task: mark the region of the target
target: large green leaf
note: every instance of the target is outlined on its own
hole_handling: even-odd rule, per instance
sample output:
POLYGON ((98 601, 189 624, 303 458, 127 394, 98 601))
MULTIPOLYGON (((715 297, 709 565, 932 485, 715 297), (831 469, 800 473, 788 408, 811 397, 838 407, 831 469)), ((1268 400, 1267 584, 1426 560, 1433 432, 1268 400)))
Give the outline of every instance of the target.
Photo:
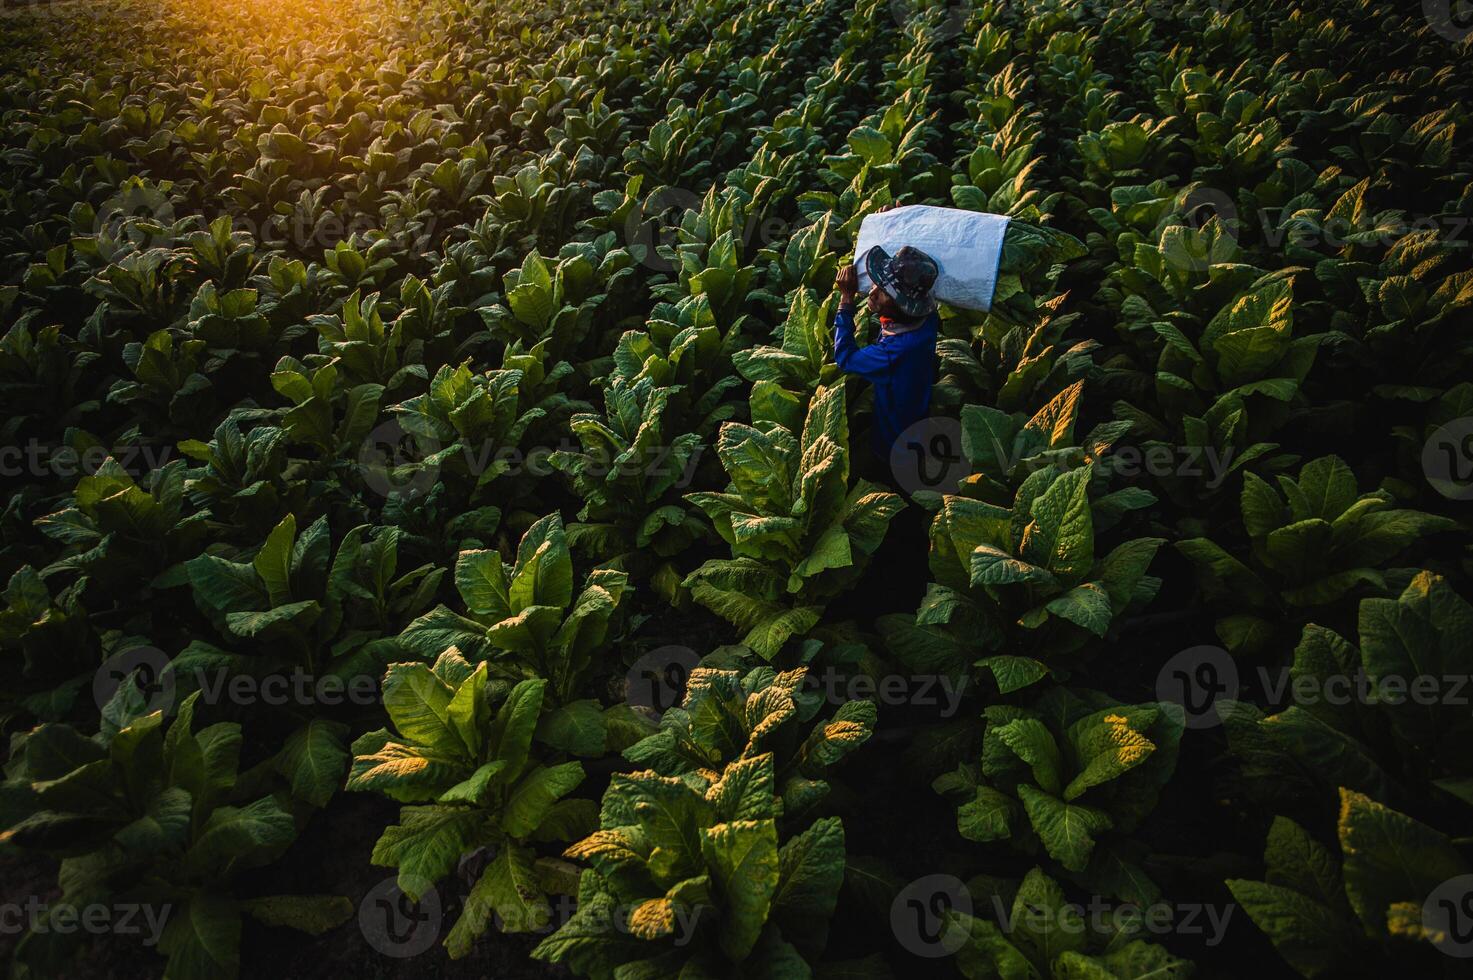
POLYGON ((817 821, 805 831, 783 844, 779 851, 779 884, 772 903, 772 916, 800 948, 813 955, 825 947, 828 923, 833 914, 843 878, 845 851, 843 826, 838 817, 827 817, 817 821))
POLYGON ((274 606, 283 605, 291 600, 291 584, 290 579, 292 550, 296 534, 295 517, 289 513, 269 534, 266 541, 253 560, 253 567, 266 589, 270 604, 274 606))
POLYGON ((573 592, 572 564, 560 515, 554 513, 539 520, 529 527, 519 543, 517 558, 508 589, 508 604, 514 612, 536 605, 564 608, 570 604, 573 592))
POLYGON ((1111 828, 1114 823, 1107 813, 1091 807, 1067 803, 1050 794, 1026 784, 1019 784, 1018 793, 1029 819, 1050 855, 1071 871, 1082 872, 1086 868, 1095 845, 1095 835, 1111 828))
POLYGON ((1155 745, 1142 731, 1155 717, 1155 713, 1127 712, 1108 709, 1076 722, 1066 733, 1078 771, 1063 791, 1062 798, 1066 801, 1073 801, 1092 787, 1101 785, 1117 778, 1145 762, 1155 750, 1155 745))
POLYGON ((546 680, 535 678, 519 682, 511 691, 496 713, 489 740, 496 759, 506 763, 508 776, 512 779, 521 772, 527 761, 543 703, 546 680))
POLYGON ((577 762, 568 762, 556 766, 536 768, 527 773, 512 790, 502 811, 501 828, 512 837, 527 838, 533 834, 558 800, 577 787, 584 777, 583 767, 577 762))
POLYGON ((1054 737, 1042 721, 1034 718, 1019 718, 988 731, 989 740, 993 738, 1006 745, 1009 750, 1029 766, 1036 783, 1048 793, 1058 795, 1064 788, 1064 761, 1054 737))
POLYGON ((279 856, 294 840, 297 832, 293 817, 270 796, 240 807, 228 806, 217 808, 207 819, 185 857, 185 864, 194 873, 204 876, 223 875, 237 869, 265 864, 279 856))
POLYGON ((209 980, 214 977, 231 980, 239 974, 239 951, 241 928, 240 912, 234 901, 222 895, 198 894, 170 915, 159 939, 159 948, 169 957, 164 972, 165 980, 209 980))
POLYGON ((1333 910, 1310 897, 1289 888, 1252 880, 1229 879, 1226 883, 1234 898, 1258 927, 1266 933, 1281 956, 1304 977, 1334 976, 1335 971, 1344 967, 1347 952, 1354 947, 1355 937, 1333 910))
POLYGON ((1021 543, 1021 555, 1031 563, 1045 568, 1065 582, 1077 582, 1094 564, 1094 536, 1091 510, 1088 498, 1089 469, 1085 467, 1059 475, 1033 502, 1030 512, 1032 520, 1027 524, 1021 543))
POLYGON ((737 820, 716 825, 701 832, 701 851, 724 900, 719 940, 721 948, 730 959, 739 960, 750 952, 762 931, 778 886, 780 871, 775 823, 770 820, 737 820))
POLYGON ((1468 864, 1446 838, 1428 826, 1354 791, 1342 789, 1339 828, 1345 892, 1353 909, 1370 936, 1389 939, 1388 914, 1394 904, 1409 901, 1420 907, 1429 894, 1446 880, 1468 871, 1468 864))
POLYGON ((480 842, 485 830, 485 814, 478 809, 461 806, 430 805, 426 806, 407 806, 401 809, 399 824, 387 827, 375 845, 372 855, 373 864, 398 868, 399 888, 414 901, 420 900, 422 887, 451 873, 464 853, 480 842))
POLYGON ((395 727, 404 738, 418 744, 435 748, 442 756, 469 755, 451 719, 450 705, 455 692, 423 663, 400 663, 390 665, 383 682, 383 704, 395 727))
POLYGON ((551 917, 551 910, 540 886, 534 866, 535 854, 530 848, 508 843, 501 847, 468 894, 461 915, 446 937, 445 945, 452 958, 461 959, 470 952, 476 939, 481 936, 495 914, 503 931, 513 933, 538 931, 546 927, 551 917))
POLYGON ((494 550, 465 550, 458 554, 455 570, 456 587, 469 612, 499 620, 511 615, 509 584, 500 554, 494 550))
POLYGON ((277 762, 278 769, 288 778, 294 796, 316 806, 324 806, 344 781, 350 762, 346 741, 349 726, 317 717, 309 721, 288 736, 277 762))

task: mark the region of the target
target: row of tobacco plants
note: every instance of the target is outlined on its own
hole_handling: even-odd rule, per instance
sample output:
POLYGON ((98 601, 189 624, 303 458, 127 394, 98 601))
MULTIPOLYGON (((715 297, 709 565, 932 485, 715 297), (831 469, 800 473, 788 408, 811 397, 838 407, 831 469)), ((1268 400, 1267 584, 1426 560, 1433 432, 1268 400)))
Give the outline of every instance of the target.
POLYGON ((69 909, 142 903, 168 912, 138 971, 183 980, 256 972, 269 948, 328 949, 363 975, 555 964, 590 977, 882 977, 932 969, 973 978, 1455 975, 1473 949, 1473 713, 1463 686, 1473 672, 1473 333, 1471 48, 1454 16, 1378 0, 1186 3, 623 0, 602 5, 473 0, 131 0, 101 7, 75 0, 0 12, 0 385, 8 494, 0 520, 0 712, 10 741, 0 792, 0 854, 44 900, 10 953, 15 977, 67 976, 94 941, 69 909), (934 400, 943 485, 863 479, 868 390, 832 364, 832 281, 866 215, 893 203, 943 205, 1013 216, 991 313, 944 310, 934 400), (444 912, 435 947, 400 962, 357 911, 387 874, 403 898, 444 912), (362 821, 377 821, 347 877, 315 872, 362 821), (1185 927, 1189 908, 1219 910, 1220 934, 1185 927), (1174 915, 1089 917, 1097 904, 1174 915), (941 712, 920 690, 956 693, 941 712))

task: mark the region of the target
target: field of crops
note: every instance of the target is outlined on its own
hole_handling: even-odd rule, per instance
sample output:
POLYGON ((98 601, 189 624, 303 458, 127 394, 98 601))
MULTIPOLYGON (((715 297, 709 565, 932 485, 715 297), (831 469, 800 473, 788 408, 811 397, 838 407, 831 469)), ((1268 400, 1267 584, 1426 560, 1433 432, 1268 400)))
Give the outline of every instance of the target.
POLYGON ((1460 977, 1473 975, 1473 25, 1466 1, 704 0, 119 0, 6 1, 0 8, 0 615, 5 766, 0 789, 0 943, 13 977, 883 978, 1460 977), (943 309, 932 413, 886 464, 868 455, 874 392, 834 364, 835 280, 866 216, 890 204, 933 204, 1012 216, 991 312, 943 309))

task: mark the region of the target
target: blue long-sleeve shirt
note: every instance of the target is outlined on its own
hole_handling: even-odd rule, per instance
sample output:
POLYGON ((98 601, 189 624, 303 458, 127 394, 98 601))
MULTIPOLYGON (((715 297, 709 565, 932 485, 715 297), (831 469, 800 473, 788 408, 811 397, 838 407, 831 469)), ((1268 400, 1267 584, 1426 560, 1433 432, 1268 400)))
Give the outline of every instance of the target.
POLYGON ((861 348, 854 341, 854 310, 840 307, 835 317, 835 361, 843 372, 860 376, 871 382, 875 388, 872 449, 881 459, 888 460, 893 446, 901 432, 927 415, 936 372, 936 343, 940 319, 933 311, 916 329, 896 334, 882 334, 876 342, 861 348))

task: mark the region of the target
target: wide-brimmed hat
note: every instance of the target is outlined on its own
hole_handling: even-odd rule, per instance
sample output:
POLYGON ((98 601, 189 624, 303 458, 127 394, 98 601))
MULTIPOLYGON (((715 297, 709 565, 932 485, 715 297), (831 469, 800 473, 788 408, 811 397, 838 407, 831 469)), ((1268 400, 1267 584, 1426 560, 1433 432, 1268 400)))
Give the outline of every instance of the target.
POLYGON ((917 318, 927 315, 937 307, 931 292, 939 273, 938 265, 929 255, 911 246, 903 246, 891 257, 881 246, 875 245, 863 257, 865 271, 871 281, 880 287, 908 317, 917 318))

